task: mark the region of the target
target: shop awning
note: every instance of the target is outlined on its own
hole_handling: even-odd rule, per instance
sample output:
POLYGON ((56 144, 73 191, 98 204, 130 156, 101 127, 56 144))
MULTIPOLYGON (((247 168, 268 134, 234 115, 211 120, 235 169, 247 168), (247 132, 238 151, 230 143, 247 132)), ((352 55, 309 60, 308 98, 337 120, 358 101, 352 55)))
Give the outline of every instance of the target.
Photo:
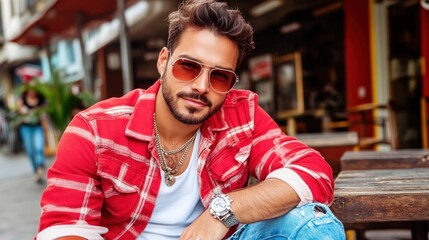
MULTIPOLYGON (((76 36, 76 28, 79 16, 82 17, 83 28, 87 28, 97 25, 116 17, 117 9, 117 0, 89 0, 85 1, 79 0, 53 0, 49 5, 26 26, 23 29, 19 34, 10 40, 25 45, 46 45, 49 40, 55 37, 72 37, 76 36)), ((138 0, 127 0, 125 1, 128 6, 136 2, 138 0)))

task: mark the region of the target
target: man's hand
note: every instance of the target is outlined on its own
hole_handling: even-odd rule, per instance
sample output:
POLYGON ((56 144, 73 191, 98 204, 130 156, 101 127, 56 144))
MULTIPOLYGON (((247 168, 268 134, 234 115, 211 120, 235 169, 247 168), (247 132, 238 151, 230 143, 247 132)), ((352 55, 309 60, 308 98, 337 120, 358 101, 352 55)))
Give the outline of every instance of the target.
POLYGON ((208 210, 205 210, 192 224, 185 229, 180 238, 180 240, 221 240, 225 236, 229 229, 211 215, 208 210))

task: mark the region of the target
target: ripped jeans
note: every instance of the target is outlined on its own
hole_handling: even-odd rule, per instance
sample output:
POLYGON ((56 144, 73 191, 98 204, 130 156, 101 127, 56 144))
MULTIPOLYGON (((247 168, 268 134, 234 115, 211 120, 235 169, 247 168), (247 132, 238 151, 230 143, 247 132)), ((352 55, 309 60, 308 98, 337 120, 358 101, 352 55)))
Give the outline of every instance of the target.
POLYGON ((246 224, 240 227, 228 240, 273 240, 275 239, 282 240, 345 240, 345 232, 342 223, 337 219, 326 205, 319 203, 311 203, 293 209, 286 214, 276 218, 250 224, 246 224))

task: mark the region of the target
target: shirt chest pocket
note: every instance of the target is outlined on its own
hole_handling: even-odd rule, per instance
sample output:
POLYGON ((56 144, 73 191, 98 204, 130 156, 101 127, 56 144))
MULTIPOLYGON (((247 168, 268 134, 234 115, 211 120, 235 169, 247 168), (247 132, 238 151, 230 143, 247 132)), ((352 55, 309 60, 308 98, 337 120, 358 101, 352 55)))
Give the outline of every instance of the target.
POLYGON ((137 207, 141 197, 140 194, 146 176, 140 172, 137 168, 133 167, 126 163, 109 156, 103 156, 99 158, 97 171, 100 178, 101 189, 104 195, 104 201, 102 214, 106 215, 106 219, 111 219, 111 222, 117 222, 125 220, 130 217, 137 207))
POLYGON ((248 164, 247 160, 250 154, 251 146, 249 145, 239 147, 227 147, 221 150, 215 154, 213 158, 210 162, 210 170, 213 180, 224 185, 224 187, 233 190, 243 186, 246 184, 248 176, 247 166, 248 164))

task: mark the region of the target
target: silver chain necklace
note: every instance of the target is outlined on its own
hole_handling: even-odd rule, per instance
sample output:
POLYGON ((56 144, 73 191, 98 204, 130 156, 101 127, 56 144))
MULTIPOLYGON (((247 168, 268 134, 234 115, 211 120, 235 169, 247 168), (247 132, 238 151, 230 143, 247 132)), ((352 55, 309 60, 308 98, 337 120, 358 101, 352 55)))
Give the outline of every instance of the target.
POLYGON ((194 141, 196 134, 195 134, 186 142, 183 145, 176 149, 172 150, 165 150, 162 146, 159 133, 157 128, 155 114, 154 115, 154 123, 155 135, 156 145, 159 157, 160 157, 161 169, 164 171, 165 175, 165 182, 167 186, 172 186, 175 182, 176 180, 174 174, 176 174, 182 165, 189 150, 192 142, 194 141), (179 152, 183 151, 183 153, 174 169, 168 166, 166 159, 165 160, 166 156, 179 153, 179 152))

